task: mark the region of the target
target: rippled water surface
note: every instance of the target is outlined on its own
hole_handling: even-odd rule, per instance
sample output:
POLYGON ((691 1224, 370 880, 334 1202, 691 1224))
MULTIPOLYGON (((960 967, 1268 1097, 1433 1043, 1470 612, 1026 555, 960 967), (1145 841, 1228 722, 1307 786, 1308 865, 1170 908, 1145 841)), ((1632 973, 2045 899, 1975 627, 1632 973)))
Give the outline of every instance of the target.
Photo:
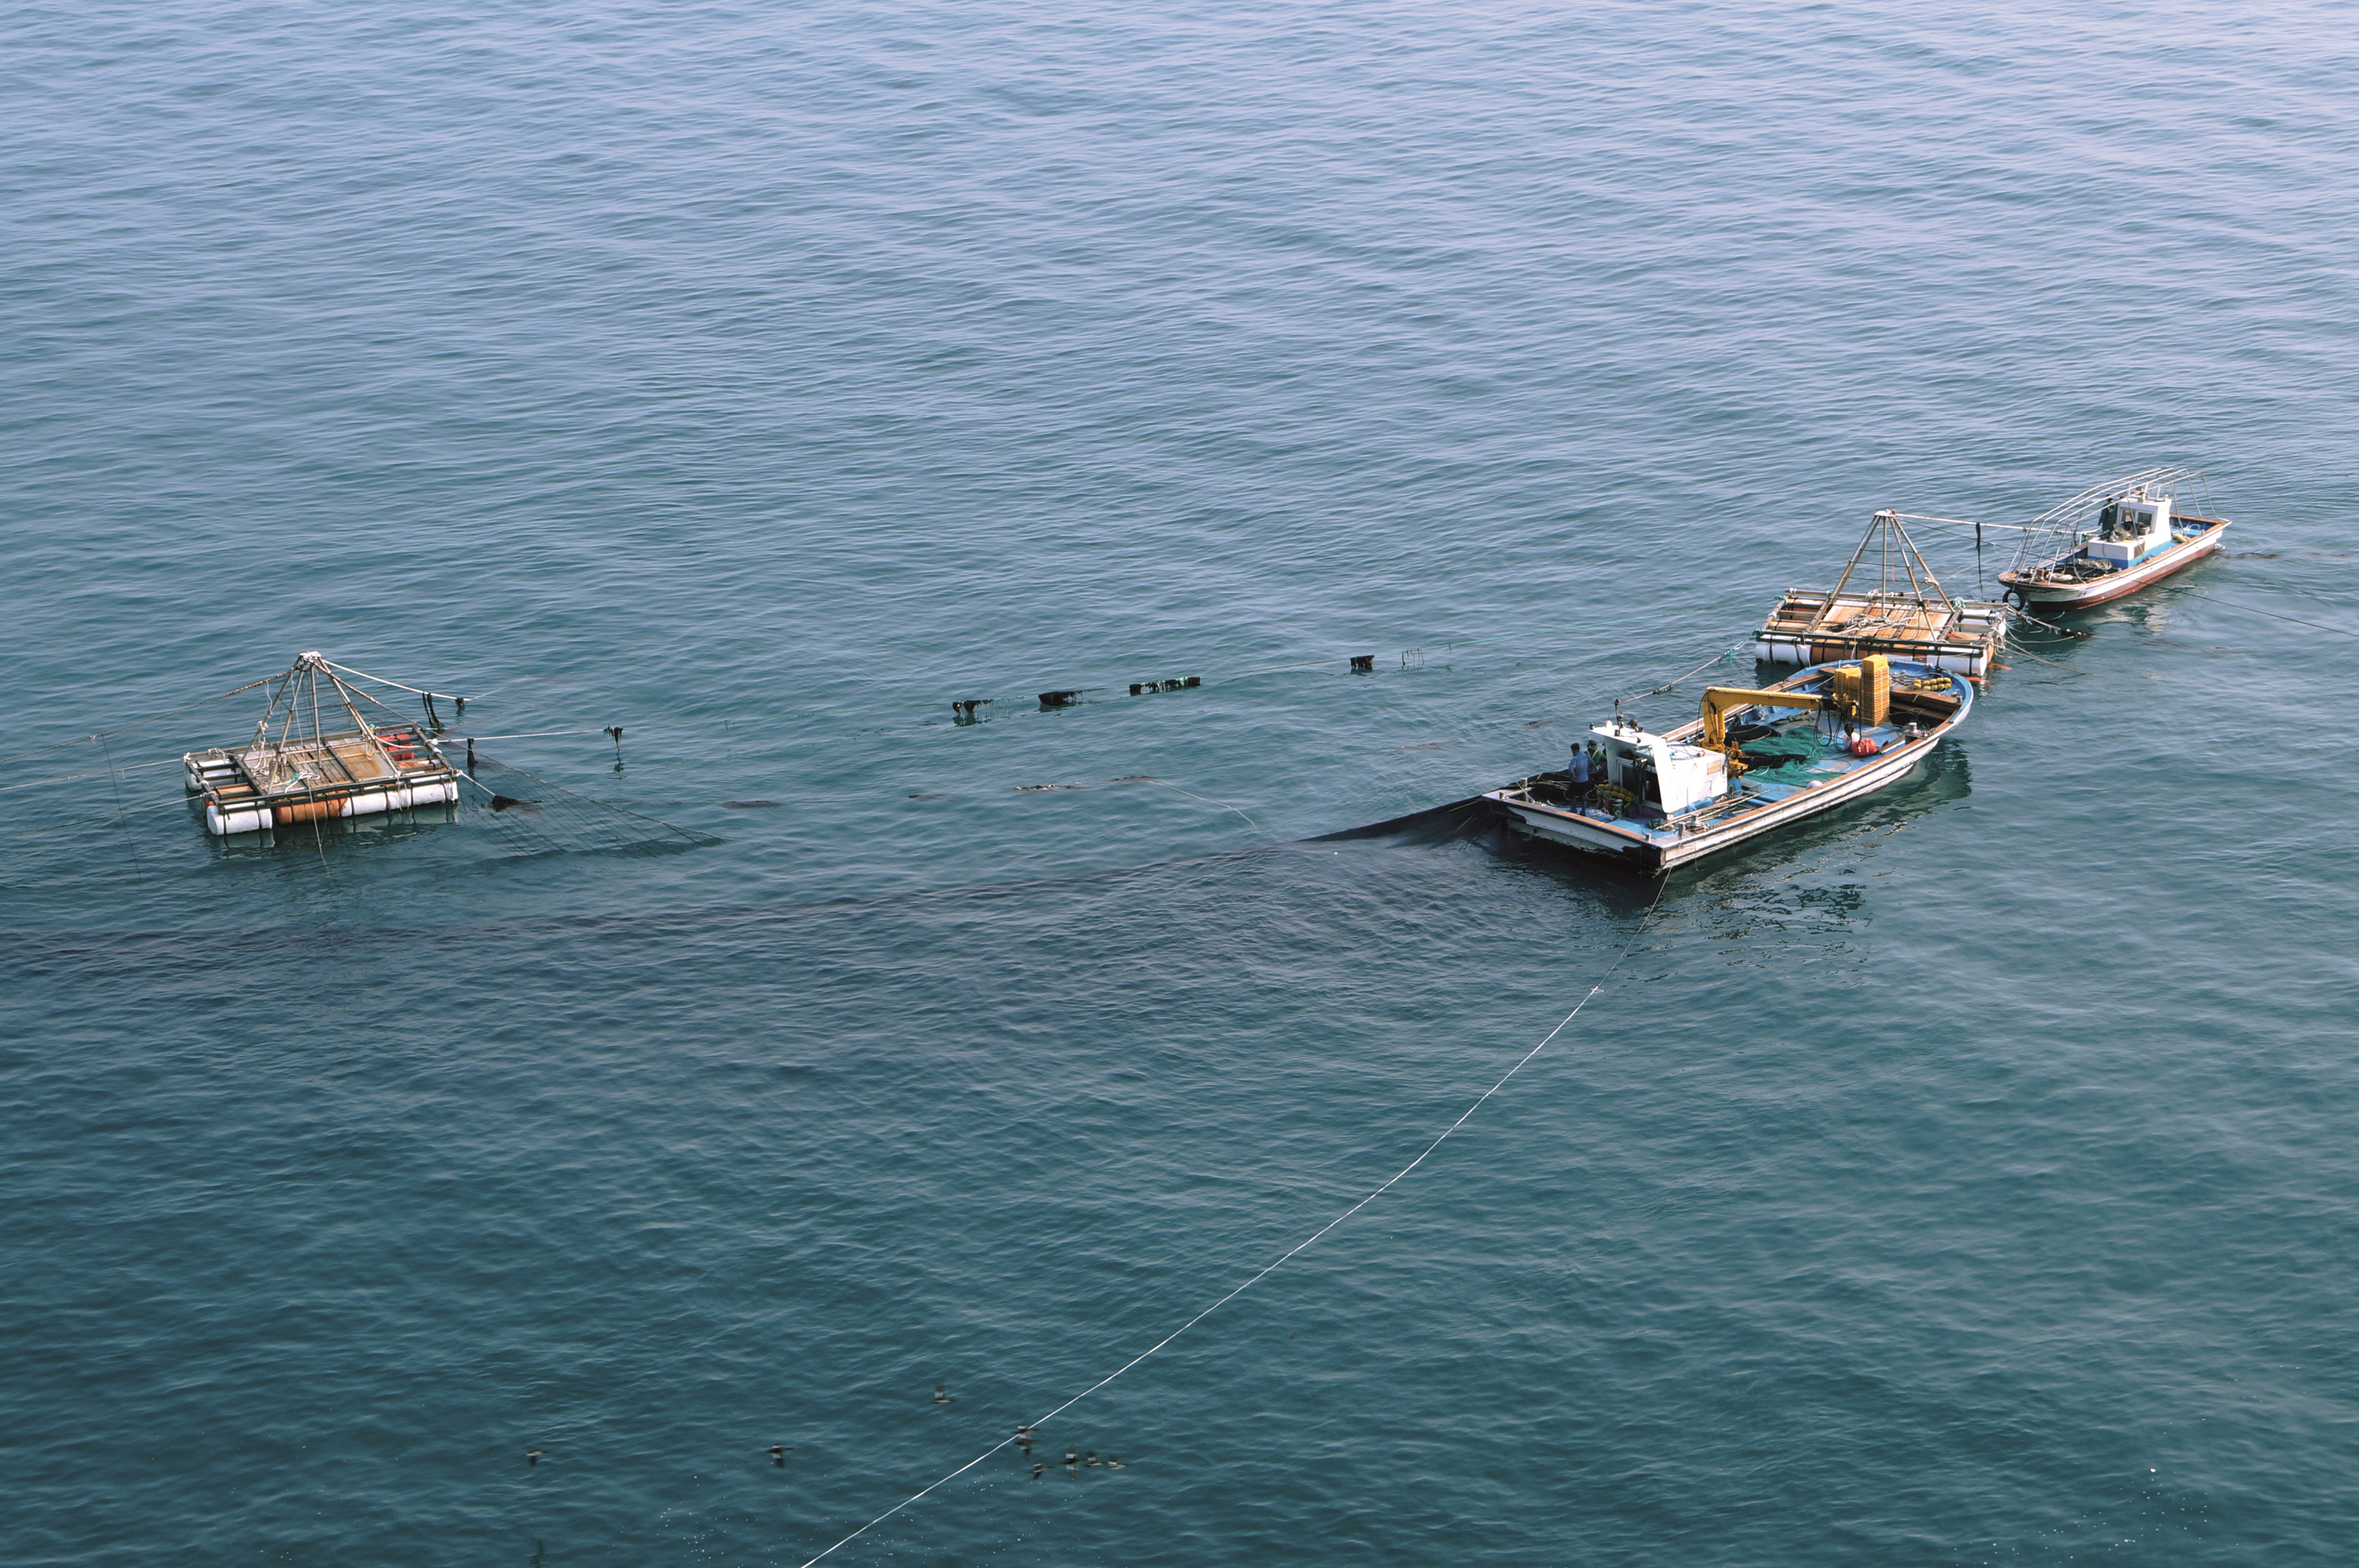
MULTIPOLYGON (((1930 5, 552 5, 98 4, 12 11, 0 309, 11 703, 0 800, 0 1556, 12 1563, 797 1564, 1136 1356, 1401 1169, 1628 953, 1574 1023, 1397 1186, 1040 1433, 1044 1476, 1006 1449, 835 1552, 832 1563, 2348 1562, 2359 1535, 2359 1160, 2348 700, 2359 391, 2359 62, 2350 7, 2098 6, 1974 18, 1930 5), (1788 584, 1823 584, 1877 506, 2012 522, 2113 473, 2191 463, 2236 527, 2226 558, 2024 643, 1926 778, 1655 887, 1444 822, 1328 841, 1547 766, 1617 697, 1669 724, 1698 686, 1636 697, 1727 650, 1788 584), (542 781, 719 839, 668 854, 525 853, 482 814, 255 845, 205 838, 170 760, 253 724, 250 697, 86 738, 269 673, 302 648, 471 700, 460 731, 542 781)), ((1927 548, 1956 587, 1995 572, 2006 547, 1937 528, 1927 548)))

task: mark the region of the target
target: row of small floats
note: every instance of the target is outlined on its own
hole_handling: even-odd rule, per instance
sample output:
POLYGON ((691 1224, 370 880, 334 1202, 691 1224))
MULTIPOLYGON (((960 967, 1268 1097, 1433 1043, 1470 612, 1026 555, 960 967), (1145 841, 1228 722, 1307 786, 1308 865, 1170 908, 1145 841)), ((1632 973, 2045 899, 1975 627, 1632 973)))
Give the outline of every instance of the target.
POLYGON ((1877 791, 1914 773, 1968 713, 2018 611, 2102 604, 2145 587, 2219 550, 2229 520, 2178 506, 2201 477, 2190 470, 2160 467, 2088 489, 2025 525, 2003 528, 2018 539, 1999 602, 1955 598, 1941 588, 1906 527, 1911 521, 1977 529, 2001 526, 1880 510, 1831 590, 1788 589, 1757 629, 1751 648, 1758 665, 1804 667, 1766 685, 1708 687, 1696 719, 1658 734, 1619 713, 1576 743, 1568 767, 1484 793, 1512 829, 1534 838, 1607 855, 1644 872, 1660 873, 1877 791))

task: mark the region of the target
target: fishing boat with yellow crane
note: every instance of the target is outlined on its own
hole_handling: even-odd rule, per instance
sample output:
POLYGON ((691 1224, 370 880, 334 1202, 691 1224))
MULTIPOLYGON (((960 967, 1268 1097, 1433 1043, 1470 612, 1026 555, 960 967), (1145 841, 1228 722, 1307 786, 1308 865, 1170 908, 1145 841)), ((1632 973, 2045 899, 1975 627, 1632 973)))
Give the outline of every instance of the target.
POLYGON ((1611 856, 1644 873, 1663 872, 1887 788, 1917 770, 1971 710, 1973 695, 1965 679, 1917 661, 1874 654, 1853 661, 1815 665, 1764 688, 1712 687, 1703 691, 1699 718, 1658 735, 1620 715, 1592 728, 1571 769, 1535 776, 1485 794, 1516 832, 1542 840, 1611 856))

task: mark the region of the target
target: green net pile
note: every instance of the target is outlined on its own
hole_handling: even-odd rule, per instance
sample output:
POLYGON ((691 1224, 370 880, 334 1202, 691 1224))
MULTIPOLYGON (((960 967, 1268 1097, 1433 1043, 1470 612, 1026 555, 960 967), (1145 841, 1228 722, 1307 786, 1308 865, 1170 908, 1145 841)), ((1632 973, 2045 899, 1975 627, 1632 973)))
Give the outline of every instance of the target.
POLYGON ((1822 777, 1813 770, 1813 765, 1833 748, 1812 730, 1804 729, 1745 743, 1741 749, 1750 766, 1743 776, 1745 782, 1799 786, 1822 777))

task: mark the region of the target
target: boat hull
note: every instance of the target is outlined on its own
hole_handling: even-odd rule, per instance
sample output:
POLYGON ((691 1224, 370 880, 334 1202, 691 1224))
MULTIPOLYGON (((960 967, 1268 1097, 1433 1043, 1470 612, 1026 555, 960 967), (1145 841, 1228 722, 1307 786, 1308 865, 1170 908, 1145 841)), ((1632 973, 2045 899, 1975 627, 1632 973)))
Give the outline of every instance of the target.
POLYGON ((1864 679, 1858 664, 1828 664, 1800 670, 1760 692, 1728 688, 1706 695, 1706 715, 1654 736, 1621 719, 1592 730, 1603 740, 1610 782, 1592 788, 1563 774, 1537 775, 1481 796, 1509 828, 1526 836, 1605 856, 1644 874, 1662 873, 1883 790, 1916 772, 1973 709, 1973 691, 1964 679, 1897 659, 1886 667, 1892 680, 1888 703, 1880 688, 1866 697, 1844 684, 1864 679), (1768 765, 1755 779, 1730 779, 1700 761, 1701 752, 1721 750, 1721 743, 1702 744, 1715 714, 1724 723, 1752 712, 1814 705, 1821 726, 1842 722, 1847 744, 1818 752, 1799 780, 1792 762, 1768 765), (1650 802, 1666 799, 1679 803, 1670 816, 1650 802), (1794 694, 1792 703, 1774 701, 1779 693, 1794 694))
POLYGON ((2106 603, 2142 590, 2219 550, 2229 522, 2214 521, 2194 539, 2174 545, 2129 568, 2091 581, 2070 583, 2031 581, 2013 572, 2001 574, 2000 583, 2028 606, 2064 608, 2091 606, 2106 603))
POLYGON ((1833 781, 1781 800, 1734 822, 1700 828, 1682 834, 1672 844, 1661 844, 1574 812, 1537 802, 1500 799, 1501 791, 1490 796, 1507 814, 1509 827, 1528 836, 1609 856, 1646 872, 1661 873, 1900 783, 1929 759, 1947 730, 1890 748, 1877 758, 1833 781))

